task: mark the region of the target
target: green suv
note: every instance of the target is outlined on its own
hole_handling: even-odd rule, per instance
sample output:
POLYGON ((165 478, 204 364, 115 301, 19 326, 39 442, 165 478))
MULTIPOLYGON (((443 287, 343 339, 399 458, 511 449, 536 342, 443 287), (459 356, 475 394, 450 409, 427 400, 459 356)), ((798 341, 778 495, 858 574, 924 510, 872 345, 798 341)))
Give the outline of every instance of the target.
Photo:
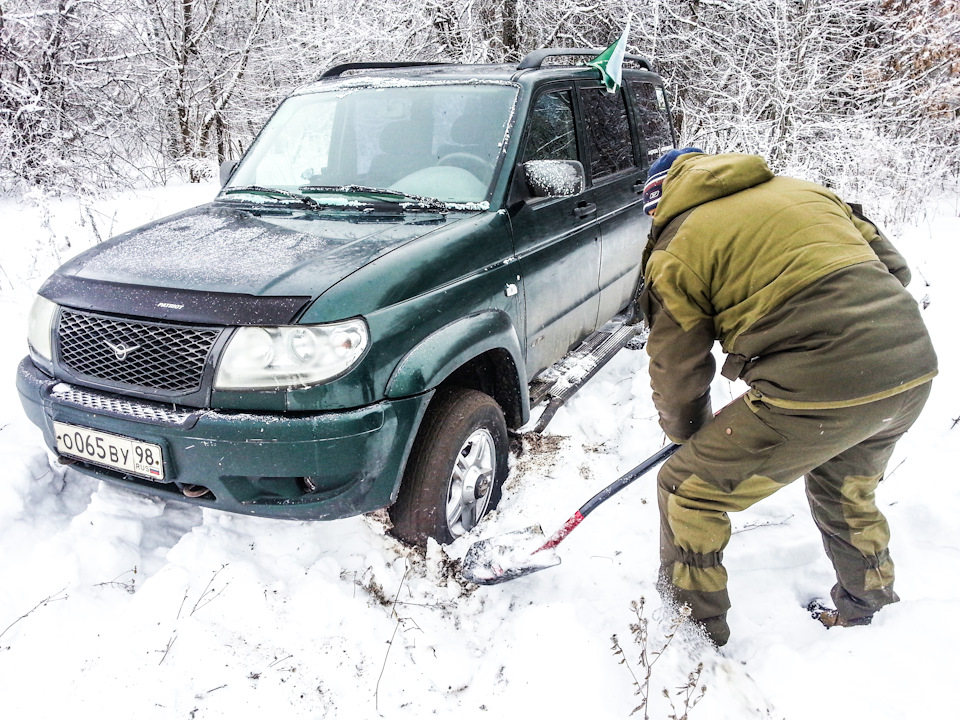
POLYGON ((675 143, 661 80, 645 59, 628 55, 621 90, 607 93, 595 69, 544 60, 599 51, 540 50, 513 66, 362 62, 335 67, 282 103, 239 163, 224 163, 222 190, 213 202, 127 232, 70 260, 41 286, 29 320, 29 353, 18 369, 18 388, 26 413, 42 430, 49 448, 82 472, 151 495, 234 512, 277 518, 332 519, 388 508, 396 536, 413 543, 449 542, 470 529, 497 503, 508 466, 508 430, 528 423, 532 405, 547 402, 540 426, 576 386, 633 336, 640 256, 650 224, 640 209, 646 167, 675 143))

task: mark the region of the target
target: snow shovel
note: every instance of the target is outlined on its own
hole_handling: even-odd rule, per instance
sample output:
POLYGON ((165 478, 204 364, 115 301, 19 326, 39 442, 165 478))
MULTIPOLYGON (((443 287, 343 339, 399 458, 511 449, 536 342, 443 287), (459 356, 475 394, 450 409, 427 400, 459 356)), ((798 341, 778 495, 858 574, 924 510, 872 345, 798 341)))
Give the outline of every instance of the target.
POLYGON ((536 525, 520 530, 476 542, 468 550, 462 562, 461 575, 465 580, 483 585, 498 584, 560 564, 561 560, 555 551, 556 547, 597 507, 677 451, 681 445, 673 443, 666 446, 596 494, 581 507, 546 542, 542 542, 544 534, 540 526, 536 525))

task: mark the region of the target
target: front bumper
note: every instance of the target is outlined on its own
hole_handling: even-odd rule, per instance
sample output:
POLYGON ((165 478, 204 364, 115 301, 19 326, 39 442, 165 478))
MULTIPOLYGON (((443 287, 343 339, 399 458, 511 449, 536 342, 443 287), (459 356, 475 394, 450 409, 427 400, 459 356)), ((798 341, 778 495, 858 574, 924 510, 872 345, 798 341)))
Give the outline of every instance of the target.
POLYGON ((79 460, 74 466, 83 473, 150 495, 249 515, 302 520, 346 518, 388 506, 395 498, 415 432, 432 393, 396 400, 389 400, 347 411, 323 413, 261 413, 196 410, 88 390, 53 380, 26 357, 18 367, 17 386, 26 415, 42 429, 47 446, 57 453, 53 422, 61 422, 160 445, 164 456, 164 482, 159 482, 79 460), (183 490, 194 495, 206 488, 202 497, 188 497, 183 490))

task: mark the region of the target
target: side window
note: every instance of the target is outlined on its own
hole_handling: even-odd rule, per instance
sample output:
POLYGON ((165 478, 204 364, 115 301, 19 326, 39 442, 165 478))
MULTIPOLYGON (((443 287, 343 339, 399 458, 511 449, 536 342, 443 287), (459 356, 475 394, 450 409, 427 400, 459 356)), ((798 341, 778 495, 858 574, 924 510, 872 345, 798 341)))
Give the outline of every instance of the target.
POLYGON ((588 141, 591 159, 591 173, 594 180, 635 166, 633 145, 627 115, 627 111, 622 92, 612 94, 601 88, 582 90, 581 96, 588 133, 588 141))
POLYGON ((544 93, 538 98, 530 117, 528 139, 520 162, 534 160, 578 160, 578 150, 571 91, 544 93))
POLYGON ((647 164, 651 164, 665 152, 673 147, 673 139, 670 127, 670 120, 663 88, 648 82, 630 81, 629 87, 634 96, 638 113, 640 134, 644 139, 647 155, 646 160, 647 164))

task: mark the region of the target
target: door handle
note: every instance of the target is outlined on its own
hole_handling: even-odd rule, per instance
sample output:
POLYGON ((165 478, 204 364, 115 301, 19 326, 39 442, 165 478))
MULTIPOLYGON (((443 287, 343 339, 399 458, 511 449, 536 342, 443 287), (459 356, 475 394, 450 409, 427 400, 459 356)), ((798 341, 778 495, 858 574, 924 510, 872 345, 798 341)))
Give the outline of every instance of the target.
POLYGON ((595 203, 582 202, 575 206, 573 212, 576 217, 582 219, 592 215, 596 215, 597 207, 595 203))
POLYGON ((638 180, 633 186, 634 192, 638 194, 642 194, 646 183, 642 180, 638 180))

